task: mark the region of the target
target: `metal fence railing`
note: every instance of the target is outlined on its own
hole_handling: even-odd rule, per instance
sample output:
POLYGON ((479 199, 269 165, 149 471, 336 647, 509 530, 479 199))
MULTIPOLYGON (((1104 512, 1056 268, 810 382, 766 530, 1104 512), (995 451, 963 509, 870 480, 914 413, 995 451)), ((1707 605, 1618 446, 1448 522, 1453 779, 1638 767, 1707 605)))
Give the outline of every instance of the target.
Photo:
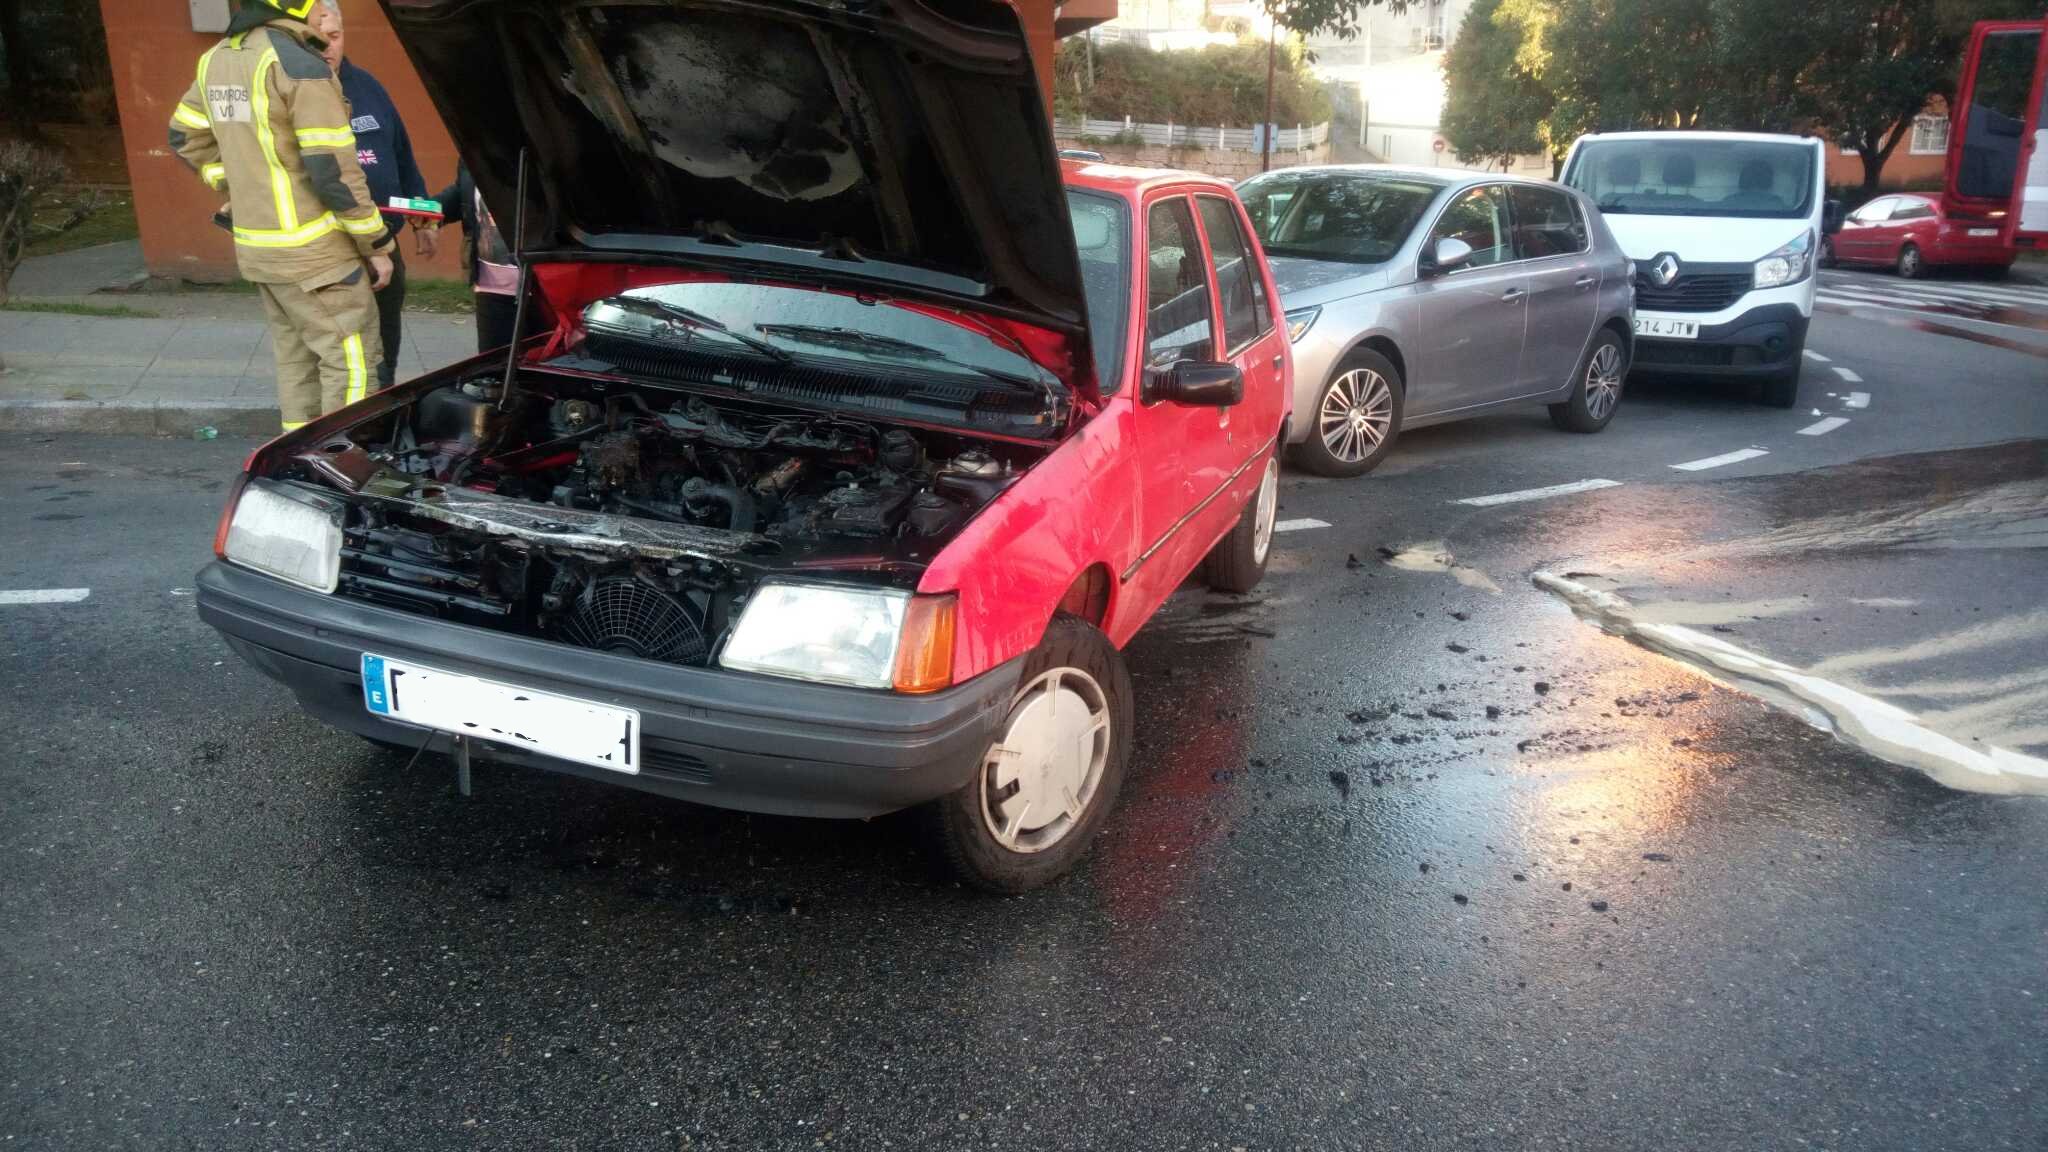
MULTIPOLYGON (((1188 147, 1232 151, 1260 151, 1260 135, 1255 127, 1206 126, 1170 123, 1143 123, 1127 119, 1121 120, 1084 119, 1055 121, 1055 134, 1063 138, 1136 139, 1149 146, 1188 147)), ((1327 143, 1331 126, 1325 122, 1310 126, 1281 127, 1274 133, 1273 150, 1294 151, 1316 147, 1327 143)))

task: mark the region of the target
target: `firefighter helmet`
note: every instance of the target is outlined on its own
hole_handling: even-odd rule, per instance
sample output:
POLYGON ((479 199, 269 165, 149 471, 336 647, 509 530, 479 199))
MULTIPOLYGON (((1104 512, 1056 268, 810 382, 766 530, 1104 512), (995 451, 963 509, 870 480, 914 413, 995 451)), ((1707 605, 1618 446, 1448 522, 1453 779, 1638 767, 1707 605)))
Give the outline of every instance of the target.
POLYGON ((251 6, 258 4, 275 10, 287 17, 299 20, 305 19, 318 0, 244 0, 251 6))

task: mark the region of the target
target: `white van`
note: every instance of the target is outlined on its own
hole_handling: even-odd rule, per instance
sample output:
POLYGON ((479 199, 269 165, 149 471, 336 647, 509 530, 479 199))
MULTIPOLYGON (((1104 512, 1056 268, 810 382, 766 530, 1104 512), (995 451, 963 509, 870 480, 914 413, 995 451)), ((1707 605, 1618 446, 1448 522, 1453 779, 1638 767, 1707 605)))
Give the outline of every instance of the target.
POLYGON ((1788 408, 1796 402, 1803 347, 1815 300, 1815 258, 1821 237, 1832 229, 1838 208, 1826 200, 1824 144, 1814 137, 1720 132, 1652 131, 1584 135, 1573 143, 1561 181, 1588 195, 1635 266, 1634 365, 1638 369, 1761 381, 1765 403, 1788 408))

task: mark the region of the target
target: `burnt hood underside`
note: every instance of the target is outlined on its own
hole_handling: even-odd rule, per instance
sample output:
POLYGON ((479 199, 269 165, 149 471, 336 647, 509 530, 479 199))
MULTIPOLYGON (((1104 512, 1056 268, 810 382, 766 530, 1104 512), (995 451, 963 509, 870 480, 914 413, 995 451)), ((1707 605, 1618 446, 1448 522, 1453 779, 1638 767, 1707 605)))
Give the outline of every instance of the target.
POLYGON ((511 230, 520 147, 529 148, 526 250, 539 258, 661 258, 967 304, 1081 336, 1086 314, 1072 233, 1047 119, 1018 14, 1001 0, 758 0, 382 0, 500 227, 511 230))

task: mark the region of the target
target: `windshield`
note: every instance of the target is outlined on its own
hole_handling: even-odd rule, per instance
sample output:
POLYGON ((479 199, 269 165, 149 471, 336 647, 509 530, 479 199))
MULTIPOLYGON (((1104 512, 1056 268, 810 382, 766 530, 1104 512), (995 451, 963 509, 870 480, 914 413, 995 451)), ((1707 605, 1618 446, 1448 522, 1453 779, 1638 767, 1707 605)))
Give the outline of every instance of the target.
POLYGON ((1810 213, 1815 195, 1815 147, 1804 143, 1705 139, 1677 135, 1667 139, 1643 138, 1587 141, 1578 148, 1563 181, 1590 196, 1602 212, 1627 214, 1805 219, 1810 213))
POLYGON ((1249 180, 1238 191, 1267 254, 1363 263, 1385 262, 1398 252, 1440 190, 1435 184, 1380 173, 1349 171, 1299 173, 1279 172, 1249 180))
POLYGON ((623 299, 649 301, 684 311, 675 317, 691 326, 693 336, 713 343, 721 339, 766 352, 857 361, 873 365, 896 364, 981 378, 1002 377, 1040 387, 1059 384, 1056 377, 1021 353, 983 334, 937 318, 868 299, 809 289, 742 283, 698 282, 639 287, 622 294, 623 299))
POLYGON ((1069 190, 1067 194, 1071 222, 1080 263, 1093 354, 1099 389, 1105 396, 1116 389, 1128 310, 1129 257, 1128 216, 1122 200, 1098 194, 1069 190))

